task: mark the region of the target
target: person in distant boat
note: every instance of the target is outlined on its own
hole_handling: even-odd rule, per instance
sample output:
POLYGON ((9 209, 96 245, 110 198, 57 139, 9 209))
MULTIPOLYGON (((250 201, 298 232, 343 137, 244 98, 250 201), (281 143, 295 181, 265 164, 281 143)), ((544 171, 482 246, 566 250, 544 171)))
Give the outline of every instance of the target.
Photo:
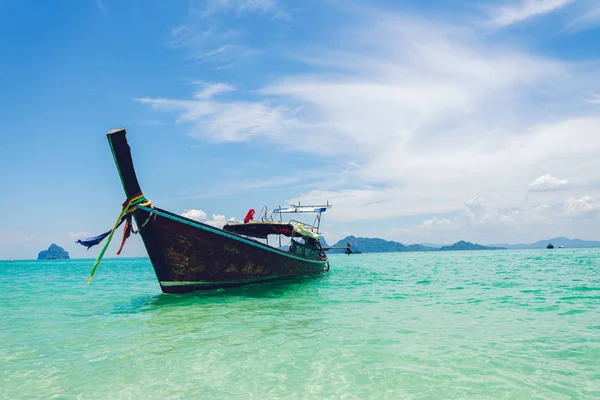
POLYGON ((344 253, 348 255, 352 254, 351 245, 348 241, 347 246, 344 250, 344 253))

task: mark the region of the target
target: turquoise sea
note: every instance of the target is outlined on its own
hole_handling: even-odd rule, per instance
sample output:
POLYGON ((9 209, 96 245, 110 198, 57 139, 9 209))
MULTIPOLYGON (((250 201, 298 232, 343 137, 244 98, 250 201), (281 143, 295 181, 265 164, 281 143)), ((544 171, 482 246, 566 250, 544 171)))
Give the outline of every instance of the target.
POLYGON ((105 259, 91 286, 86 283, 92 260, 0 262, 0 398, 14 399, 378 399, 600 399, 600 250, 555 249, 543 250, 333 255, 331 272, 322 276, 211 292, 182 295, 161 295, 148 259, 105 259))

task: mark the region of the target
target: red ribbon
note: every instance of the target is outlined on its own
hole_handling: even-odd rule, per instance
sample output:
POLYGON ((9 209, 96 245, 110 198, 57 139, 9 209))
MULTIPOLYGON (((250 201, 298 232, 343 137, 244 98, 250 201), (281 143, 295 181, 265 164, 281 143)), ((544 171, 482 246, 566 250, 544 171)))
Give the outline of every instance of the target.
POLYGON ((132 219, 132 214, 128 214, 126 218, 126 222, 125 222, 122 241, 118 250, 116 254, 120 255, 121 252, 127 239, 130 235, 132 231, 132 223, 131 225, 132 219))

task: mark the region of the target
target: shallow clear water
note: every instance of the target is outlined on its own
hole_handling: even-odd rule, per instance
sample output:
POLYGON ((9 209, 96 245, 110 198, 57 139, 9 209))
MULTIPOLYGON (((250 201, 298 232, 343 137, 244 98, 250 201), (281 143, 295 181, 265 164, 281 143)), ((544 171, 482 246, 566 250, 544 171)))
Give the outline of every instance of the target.
POLYGON ((164 399, 195 398, 441 399, 446 398, 493 399, 600 399, 600 250, 553 250, 340 255, 332 256, 332 271, 324 276, 197 294, 161 295, 148 259, 111 259, 103 261, 92 285, 86 285, 91 260, 0 262, 0 398, 164 399))

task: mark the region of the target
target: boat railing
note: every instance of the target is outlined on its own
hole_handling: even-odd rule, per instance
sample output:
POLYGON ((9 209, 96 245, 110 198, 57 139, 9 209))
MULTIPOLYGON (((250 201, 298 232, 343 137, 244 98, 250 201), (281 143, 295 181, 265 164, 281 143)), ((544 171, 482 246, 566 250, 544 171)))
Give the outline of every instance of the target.
POLYGON ((279 221, 283 221, 283 214, 294 213, 303 213, 316 214, 313 225, 298 221, 290 220, 290 222, 294 221, 295 222, 300 223, 317 234, 319 234, 320 224, 321 220, 321 216, 323 212, 332 207, 327 200, 327 202, 325 205, 303 205, 299 202, 297 205, 293 204, 288 207, 284 208, 280 206, 273 210, 270 218, 273 220, 276 215, 279 215, 279 221))
POLYGON ((273 217, 274 213, 273 211, 270 216, 268 213, 269 210, 267 206, 263 206, 260 213, 259 214, 258 220, 260 221, 267 222, 272 222, 274 221, 273 217))
MULTIPOLYGON (((262 207, 257 219, 253 223, 269 223, 292 224, 298 224, 302 226, 306 229, 316 234, 320 234, 320 228, 321 214, 331 207, 328 201, 326 205, 292 205, 286 208, 279 206, 271 211, 266 205, 262 207), (285 214, 292 214, 295 213, 305 214, 309 213, 316 214, 313 224, 293 219, 291 219, 284 221, 283 216, 285 214), (275 218, 278 214, 279 218, 275 218)), ((230 220, 227 224, 242 224, 241 221, 230 220)))

